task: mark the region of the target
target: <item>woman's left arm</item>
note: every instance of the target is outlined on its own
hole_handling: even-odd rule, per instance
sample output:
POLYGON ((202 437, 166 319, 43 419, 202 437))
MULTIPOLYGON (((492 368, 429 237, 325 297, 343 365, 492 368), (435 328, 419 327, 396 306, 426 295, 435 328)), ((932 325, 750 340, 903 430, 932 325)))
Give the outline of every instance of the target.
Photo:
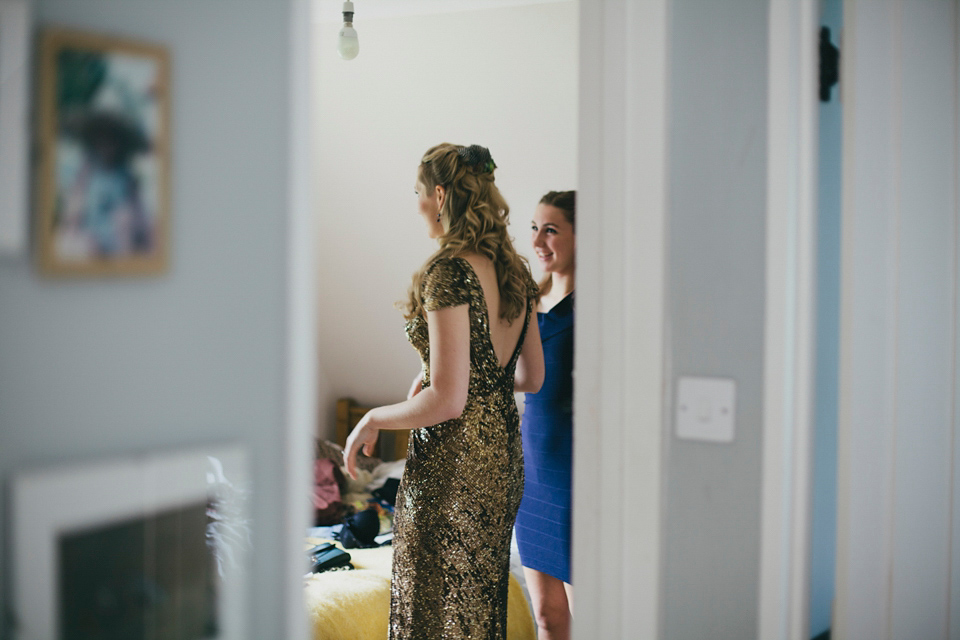
POLYGON ((352 477, 356 478, 356 456, 361 449, 368 455, 372 455, 380 429, 411 429, 435 425, 460 416, 466 404, 469 385, 470 363, 470 344, 469 305, 463 304, 427 312, 430 350, 430 385, 409 399, 396 404, 378 407, 367 412, 348 437, 344 451, 344 459, 347 472, 352 477))

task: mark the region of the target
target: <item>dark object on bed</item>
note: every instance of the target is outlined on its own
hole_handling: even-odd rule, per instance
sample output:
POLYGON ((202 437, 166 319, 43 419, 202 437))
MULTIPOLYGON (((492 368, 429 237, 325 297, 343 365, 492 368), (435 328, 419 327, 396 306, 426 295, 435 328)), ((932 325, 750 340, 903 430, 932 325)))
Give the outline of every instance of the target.
POLYGON ((400 480, 396 478, 387 478, 383 486, 373 491, 372 495, 378 500, 385 502, 392 507, 394 507, 396 502, 396 497, 398 490, 400 480))
POLYGON ((337 569, 345 568, 354 569, 350 562, 351 556, 331 543, 326 543, 315 547, 310 551, 312 563, 311 572, 316 573, 337 569))
POLYGON ((344 548, 367 548, 379 546, 374 539, 379 534, 380 522, 379 517, 376 511, 372 509, 366 509, 343 519, 343 526, 339 535, 339 539, 344 548))

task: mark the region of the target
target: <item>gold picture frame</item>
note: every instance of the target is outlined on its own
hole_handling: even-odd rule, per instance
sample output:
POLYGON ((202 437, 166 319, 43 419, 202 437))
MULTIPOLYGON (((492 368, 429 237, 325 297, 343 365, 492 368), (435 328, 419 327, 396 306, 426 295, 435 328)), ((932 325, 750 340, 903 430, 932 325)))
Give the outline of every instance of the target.
POLYGON ((39 270, 48 276, 156 275, 166 271, 170 252, 170 55, 164 46, 70 30, 50 29, 40 35, 37 136, 38 159, 35 196, 37 260, 39 270))

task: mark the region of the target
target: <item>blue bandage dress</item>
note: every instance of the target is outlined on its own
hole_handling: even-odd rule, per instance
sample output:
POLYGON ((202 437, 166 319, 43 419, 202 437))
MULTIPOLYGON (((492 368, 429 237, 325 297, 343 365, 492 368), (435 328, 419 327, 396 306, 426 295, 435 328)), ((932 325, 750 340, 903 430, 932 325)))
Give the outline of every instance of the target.
POLYGON ((524 494, 516 521, 515 530, 522 564, 572 584, 570 574, 571 527, 573 348, 574 297, 572 293, 546 313, 537 313, 545 361, 545 380, 539 393, 526 393, 522 427, 525 477, 524 494))

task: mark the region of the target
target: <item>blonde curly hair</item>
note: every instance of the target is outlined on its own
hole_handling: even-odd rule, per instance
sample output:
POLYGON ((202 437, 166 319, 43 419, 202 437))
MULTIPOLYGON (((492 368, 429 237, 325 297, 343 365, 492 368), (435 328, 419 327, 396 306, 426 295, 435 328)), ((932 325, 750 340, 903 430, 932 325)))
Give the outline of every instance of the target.
POLYGON ((493 171, 495 167, 487 150, 476 146, 467 147, 448 143, 443 143, 430 148, 423 156, 418 171, 420 183, 429 190, 441 185, 447 193, 440 213, 444 233, 438 238, 440 247, 413 276, 409 290, 405 316, 408 321, 425 313, 421 296, 422 281, 427 268, 438 259, 454 257, 467 253, 475 253, 486 257, 494 263, 500 296, 500 317, 510 323, 526 311, 529 275, 529 266, 526 260, 516 252, 508 234, 509 206, 495 184, 493 171), (484 155, 477 161, 477 149, 484 155))

